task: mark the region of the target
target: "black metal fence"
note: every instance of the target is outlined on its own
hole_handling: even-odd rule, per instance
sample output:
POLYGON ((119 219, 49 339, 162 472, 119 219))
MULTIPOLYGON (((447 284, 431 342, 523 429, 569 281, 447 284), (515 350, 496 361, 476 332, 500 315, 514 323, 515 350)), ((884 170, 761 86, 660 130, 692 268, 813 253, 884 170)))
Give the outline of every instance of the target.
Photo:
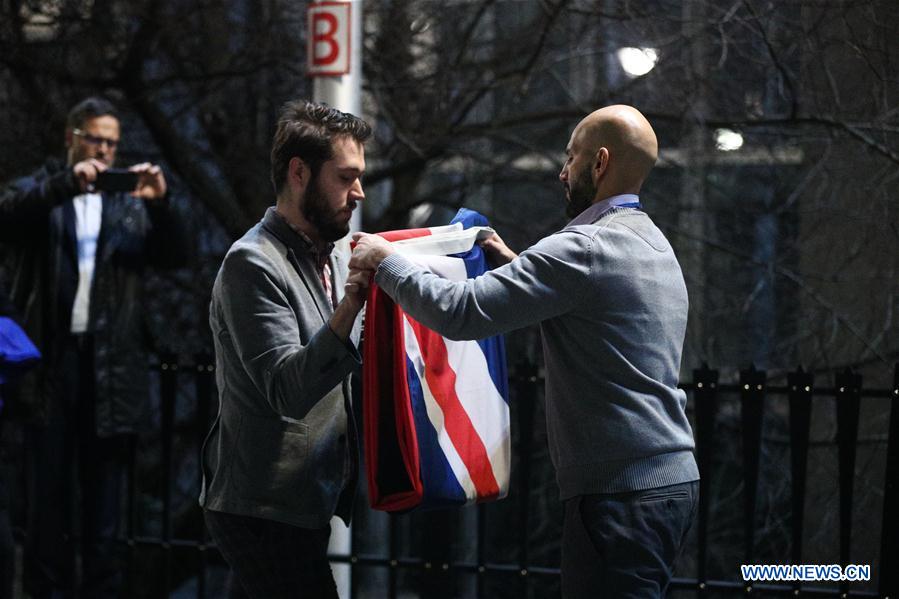
MULTIPOLYGON (((899 596, 899 519, 894 508, 899 500, 899 369, 896 365, 892 389, 863 389, 861 375, 848 370, 832 377, 832 386, 815 386, 815 376, 800 369, 786 376, 786 384, 770 384, 765 371, 743 370, 735 383, 721 383, 719 371, 705 368, 694 371, 692 381, 681 385, 688 393, 688 407, 695 429, 698 462, 702 478, 699 511, 688 553, 693 575, 676 579, 673 585, 678 596, 732 596, 749 593, 765 596, 899 596), (813 407, 831 412, 836 426, 833 440, 838 458, 838 553, 840 565, 853 564, 853 516, 861 400, 877 401, 889 415, 885 434, 878 438, 876 452, 884 452, 883 500, 880 520, 879 558, 872 566, 872 581, 862 589, 848 582, 748 584, 740 578, 739 563, 759 563, 757 511, 759 506, 760 470, 766 415, 777 411, 785 421, 790 471, 781 473, 789 488, 789 506, 781 506, 789 529, 786 553, 776 562, 799 564, 807 561, 809 482, 808 469, 813 407), (729 500, 724 509, 742 513, 742 539, 736 541, 740 562, 733 564, 733 577, 714 576, 708 567, 715 548, 708 543, 717 480, 728 470, 715 462, 723 447, 738 447, 740 465, 738 478, 742 501, 729 500), (724 409, 730 412, 740 438, 720 428, 719 416, 724 409)), ((535 585, 559 577, 558 563, 534 563, 527 533, 533 525, 528 492, 533 482, 531 457, 536 449, 534 433, 542 381, 533 365, 516 368, 510 391, 514 417, 516 470, 510 495, 517 495, 517 514, 503 521, 518 546, 513 558, 497 559, 485 551, 490 524, 486 505, 477 507, 467 526, 474 549, 469 559, 454 559, 447 548, 458 522, 446 526, 441 514, 423 520, 425 528, 415 531, 429 538, 416 556, 400 549, 400 516, 390 516, 376 533, 386 552, 370 553, 359 549, 359 530, 348 554, 330 556, 333 563, 350 564, 353 597, 369 596, 360 583, 363 572, 379 571, 383 585, 373 596, 398 597, 401 575, 414 571, 420 597, 498 596, 488 582, 501 577, 505 596, 535 597, 535 585), (458 577, 471 579, 464 592, 446 583, 458 577)), ((126 542, 131 554, 131 596, 165 596, 192 577, 190 596, 211 597, 209 567, 217 563, 220 578, 222 562, 206 534, 197 504, 175 513, 173 500, 176 471, 197 469, 198 461, 178 465, 174 448, 196 456, 216 405, 213 361, 205 356, 186 366, 168 356, 158 364, 160 409, 156 435, 161 461, 154 486, 161 494, 152 513, 162 521, 149 529, 140 501, 138 451, 134 448, 129 478, 126 542), (149 594, 143 577, 151 570, 157 592, 149 594), (179 410, 180 395, 193 395, 188 411, 179 410)), ((370 520, 371 515, 364 499, 357 503, 356 523, 370 520)), ((199 478, 195 470, 188 488, 177 493, 197 496, 199 478)))

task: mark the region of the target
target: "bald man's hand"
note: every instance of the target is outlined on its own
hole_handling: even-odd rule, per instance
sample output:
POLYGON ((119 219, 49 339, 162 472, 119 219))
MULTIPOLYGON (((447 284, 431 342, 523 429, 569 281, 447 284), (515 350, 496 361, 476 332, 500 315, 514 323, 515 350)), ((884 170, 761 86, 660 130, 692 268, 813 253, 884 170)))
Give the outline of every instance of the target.
POLYGON ((362 233, 353 233, 353 239, 355 246, 349 264, 350 269, 376 271, 382 261, 388 256, 396 252, 391 244, 382 237, 377 235, 362 233))
POLYGON ((480 242, 480 246, 482 247, 491 266, 498 267, 506 264, 517 258, 517 254, 508 247, 499 235, 494 232, 490 237, 480 242))

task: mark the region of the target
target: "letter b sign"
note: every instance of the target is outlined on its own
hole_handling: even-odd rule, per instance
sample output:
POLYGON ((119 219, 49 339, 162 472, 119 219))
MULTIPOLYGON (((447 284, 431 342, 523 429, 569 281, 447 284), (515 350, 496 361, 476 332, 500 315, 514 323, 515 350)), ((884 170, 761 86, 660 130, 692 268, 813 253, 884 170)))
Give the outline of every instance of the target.
POLYGON ((351 2, 320 2, 309 5, 307 11, 307 71, 310 76, 332 76, 350 73, 350 54, 351 2))

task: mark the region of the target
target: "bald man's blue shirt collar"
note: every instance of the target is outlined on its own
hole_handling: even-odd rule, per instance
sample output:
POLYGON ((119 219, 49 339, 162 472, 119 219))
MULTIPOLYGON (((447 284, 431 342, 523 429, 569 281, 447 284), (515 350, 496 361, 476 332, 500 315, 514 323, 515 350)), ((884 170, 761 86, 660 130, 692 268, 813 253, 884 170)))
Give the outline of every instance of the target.
POLYGON ((567 224, 570 226, 589 224, 595 222, 606 212, 610 210, 614 207, 640 208, 639 196, 635 194, 620 194, 605 199, 592 205, 567 224))

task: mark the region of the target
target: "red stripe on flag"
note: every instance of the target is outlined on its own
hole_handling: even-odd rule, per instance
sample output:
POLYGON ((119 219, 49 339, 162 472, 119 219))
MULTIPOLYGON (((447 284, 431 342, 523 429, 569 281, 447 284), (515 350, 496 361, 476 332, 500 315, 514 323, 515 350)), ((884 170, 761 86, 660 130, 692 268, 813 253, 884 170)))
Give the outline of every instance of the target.
POLYGON ((420 237, 429 236, 433 234, 429 228, 419 228, 417 229, 410 229, 391 231, 379 233, 377 234, 380 236, 391 242, 420 237))
MULTIPOLYGON (((377 233, 376 234, 391 242, 399 241, 409 239, 433 235, 430 228, 418 228, 416 229, 409 229, 389 231, 377 233)), ((349 249, 354 250, 356 246, 356 242, 351 240, 349 249)))
POLYGON ((456 375, 449 365, 447 351, 443 337, 407 316, 418 342, 425 365, 425 376, 429 387, 434 397, 444 414, 444 425, 452 443, 467 469, 477 492, 479 502, 499 496, 499 488, 493 472, 485 446, 455 392, 456 375))

